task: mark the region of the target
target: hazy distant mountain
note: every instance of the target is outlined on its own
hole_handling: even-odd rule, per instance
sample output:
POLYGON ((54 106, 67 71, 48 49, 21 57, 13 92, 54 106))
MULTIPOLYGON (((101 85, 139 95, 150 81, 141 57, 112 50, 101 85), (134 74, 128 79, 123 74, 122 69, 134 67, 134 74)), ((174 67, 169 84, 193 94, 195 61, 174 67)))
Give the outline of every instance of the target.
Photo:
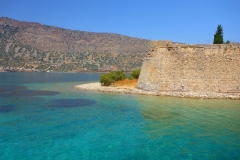
POLYGON ((117 34, 105 33, 99 33, 79 31, 65 29, 36 23, 19 21, 8 18, 0 18, 0 66, 24 67, 42 69, 46 69, 60 71, 99 71, 111 69, 131 70, 135 68, 141 67, 142 61, 146 51, 149 50, 150 42, 151 41, 142 39, 125 36, 117 34))

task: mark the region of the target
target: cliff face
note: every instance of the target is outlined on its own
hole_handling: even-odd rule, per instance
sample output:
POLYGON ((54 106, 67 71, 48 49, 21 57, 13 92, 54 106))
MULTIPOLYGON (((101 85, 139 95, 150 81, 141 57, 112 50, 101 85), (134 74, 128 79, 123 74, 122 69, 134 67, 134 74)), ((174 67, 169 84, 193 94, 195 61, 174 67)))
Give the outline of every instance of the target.
POLYGON ((190 92, 205 93, 209 92, 214 93, 223 93, 236 94, 240 95, 240 45, 233 44, 211 45, 187 45, 173 44, 169 41, 165 41, 161 42, 152 42, 152 52, 149 52, 148 57, 144 60, 138 83, 138 87, 144 90, 150 90, 172 92, 190 92))
POLYGON ((56 70, 61 71, 99 71, 112 68, 124 70, 130 70, 141 67, 145 51, 149 49, 150 41, 116 34, 104 33, 98 33, 78 31, 69 30, 51 26, 43 25, 38 23, 22 22, 7 18, 0 18, 0 66, 10 66, 17 67, 26 66, 30 67, 56 70))

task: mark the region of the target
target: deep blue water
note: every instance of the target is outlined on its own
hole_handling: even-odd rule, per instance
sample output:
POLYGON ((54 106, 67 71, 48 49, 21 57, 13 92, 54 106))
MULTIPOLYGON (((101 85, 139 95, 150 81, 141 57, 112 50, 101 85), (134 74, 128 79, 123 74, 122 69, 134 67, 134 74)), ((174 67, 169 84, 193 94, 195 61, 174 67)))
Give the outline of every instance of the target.
POLYGON ((73 86, 94 81, 98 81, 100 74, 94 73, 0 73, 0 159, 6 160, 13 159, 45 159, 145 159, 240 159, 240 100, 217 100, 187 99, 168 97, 162 97, 135 95, 103 93, 75 90, 73 86))

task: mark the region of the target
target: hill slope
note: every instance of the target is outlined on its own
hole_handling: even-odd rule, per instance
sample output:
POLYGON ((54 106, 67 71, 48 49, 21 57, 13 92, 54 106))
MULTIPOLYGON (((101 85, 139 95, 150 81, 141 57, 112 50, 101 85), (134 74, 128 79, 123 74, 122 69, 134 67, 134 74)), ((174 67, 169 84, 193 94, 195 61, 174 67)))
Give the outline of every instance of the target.
POLYGON ((132 69, 141 67, 142 61, 146 51, 149 50, 150 41, 142 39, 134 38, 117 34, 103 33, 98 33, 78 31, 70 30, 36 23, 19 21, 7 18, 0 18, 0 66, 24 67, 40 69, 46 69, 58 71, 101 71, 111 69, 132 70, 132 69))

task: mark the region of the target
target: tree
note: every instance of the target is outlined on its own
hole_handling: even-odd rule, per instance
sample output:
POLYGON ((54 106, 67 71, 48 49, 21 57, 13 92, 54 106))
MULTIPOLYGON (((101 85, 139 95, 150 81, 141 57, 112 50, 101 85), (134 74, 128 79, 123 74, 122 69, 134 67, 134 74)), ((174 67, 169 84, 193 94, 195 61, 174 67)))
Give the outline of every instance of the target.
POLYGON ((230 41, 228 40, 227 39, 226 44, 230 44, 230 41))
POLYGON ((223 29, 221 25, 218 25, 216 33, 214 35, 214 39, 213 44, 223 44, 224 43, 223 40, 223 29))

